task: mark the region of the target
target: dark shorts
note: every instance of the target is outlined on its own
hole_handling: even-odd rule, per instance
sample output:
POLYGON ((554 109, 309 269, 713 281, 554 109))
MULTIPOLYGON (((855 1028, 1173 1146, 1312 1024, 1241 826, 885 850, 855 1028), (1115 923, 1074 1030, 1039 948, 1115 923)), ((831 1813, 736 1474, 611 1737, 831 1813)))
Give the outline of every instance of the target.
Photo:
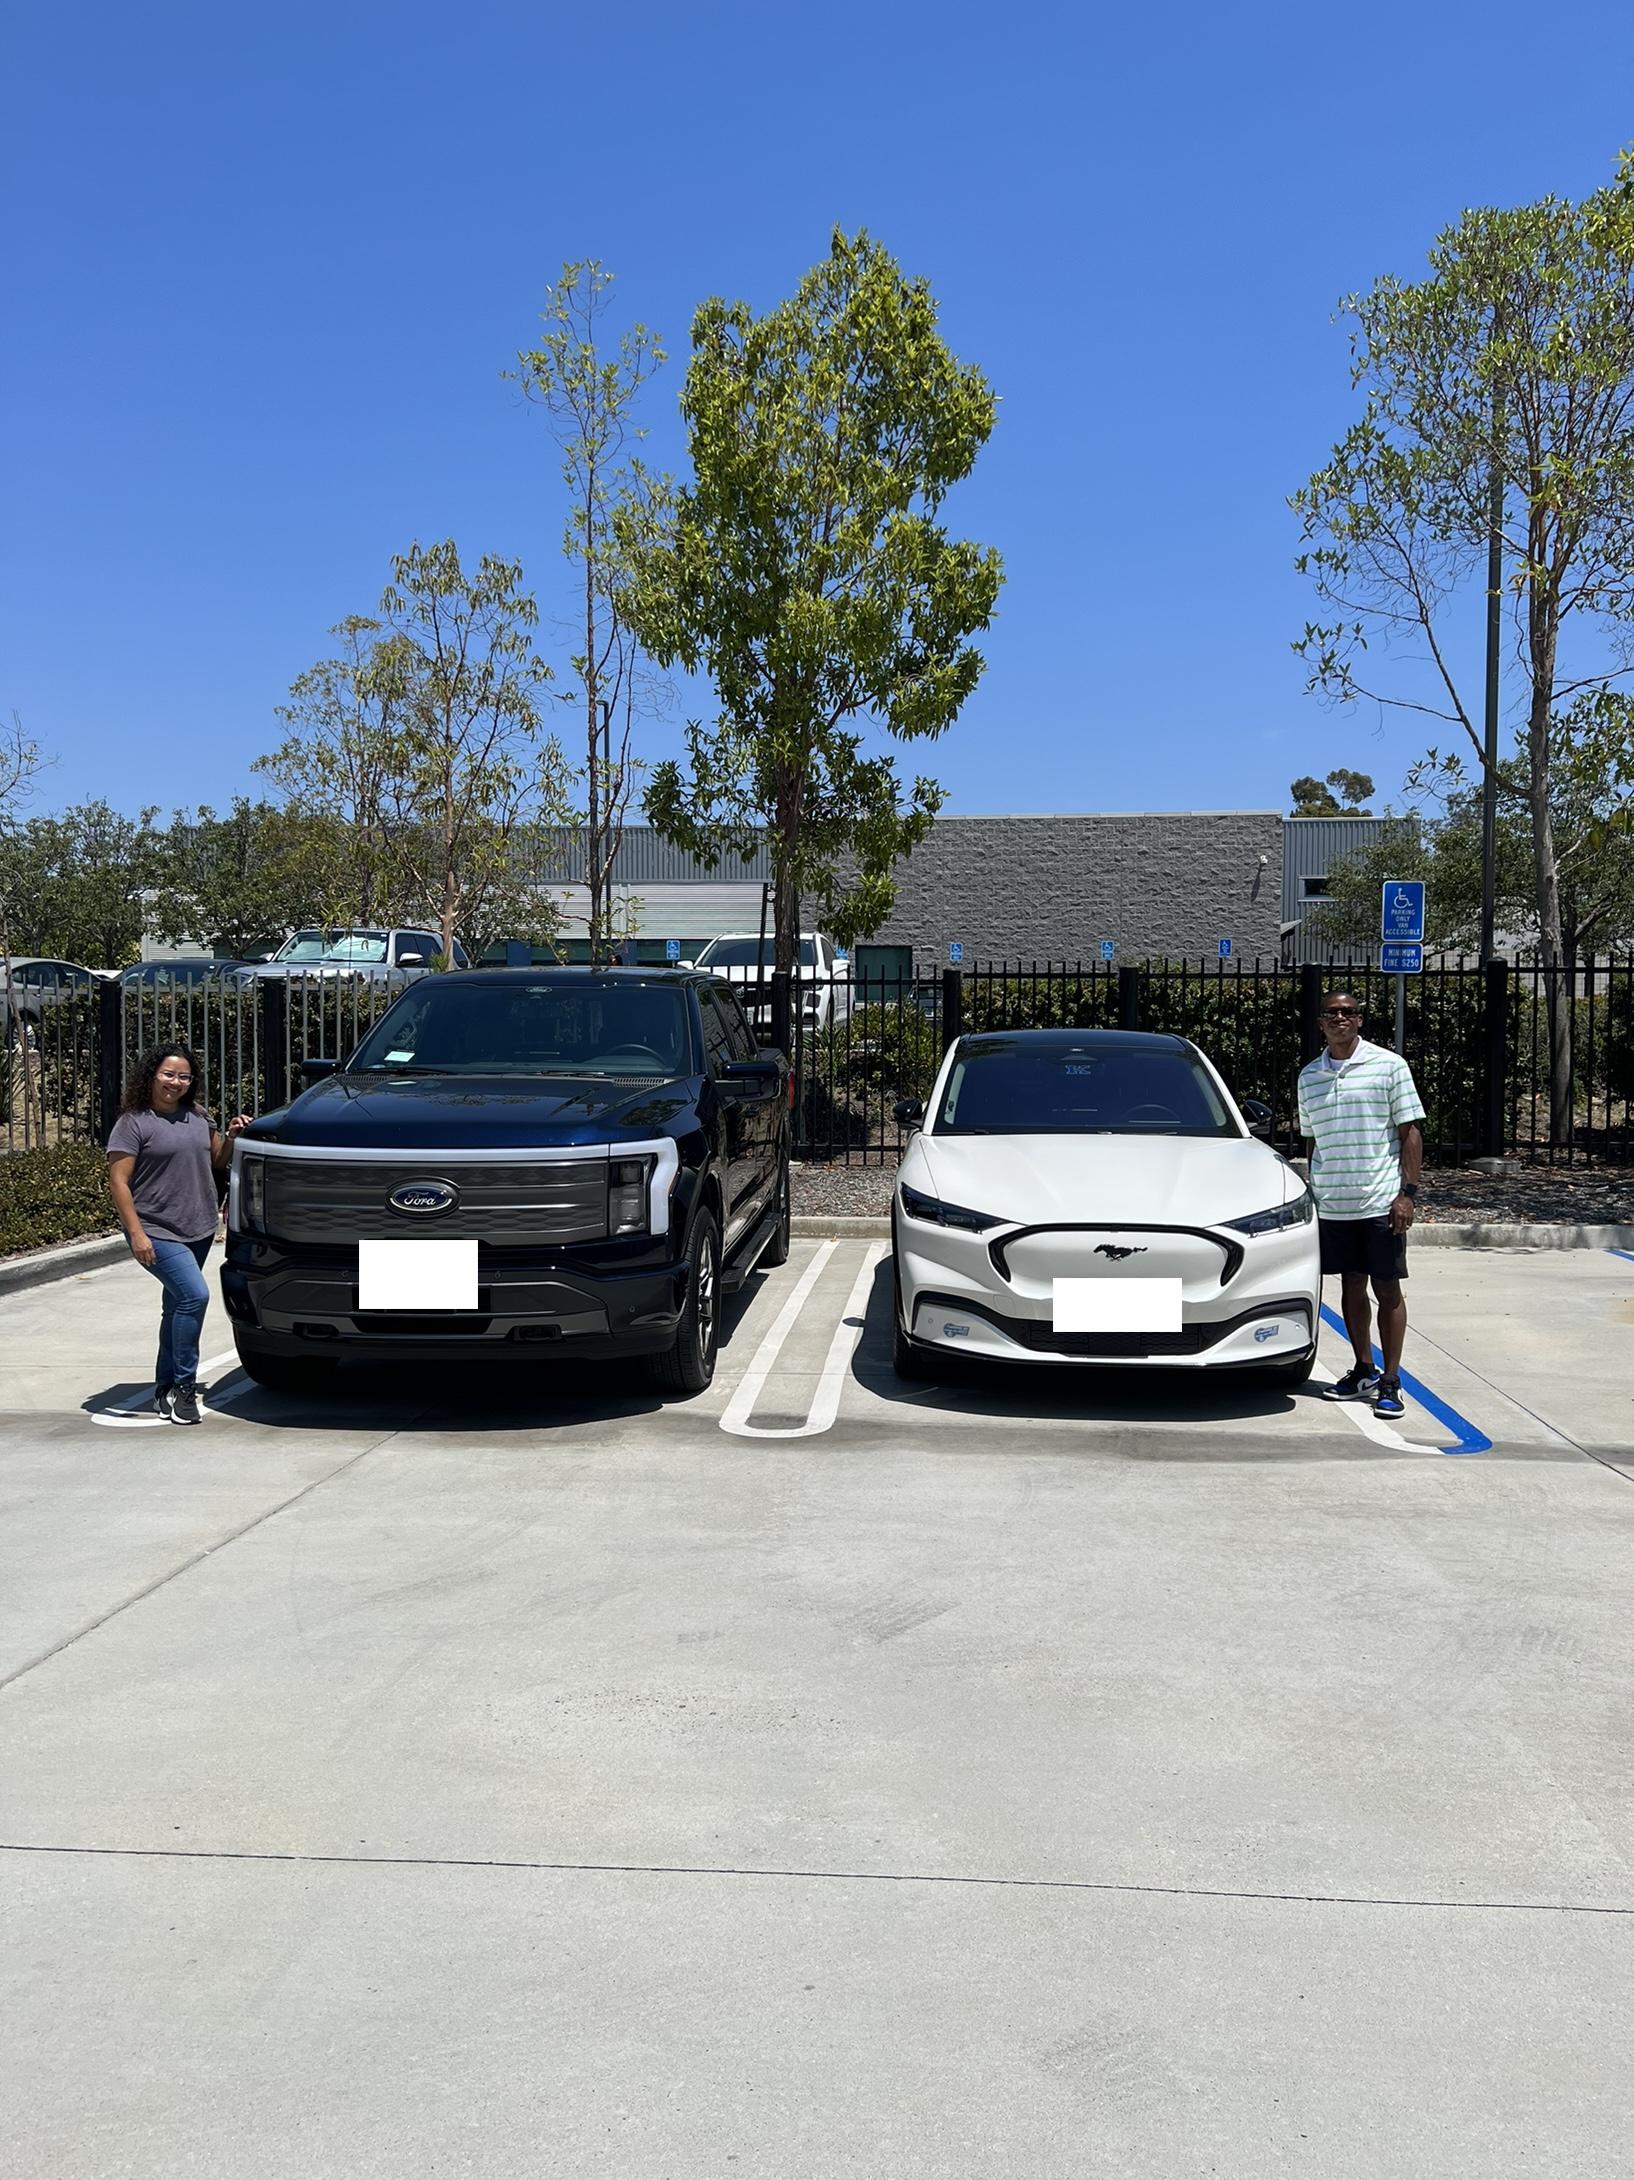
POLYGON ((1324 1274, 1361 1274, 1377 1280, 1401 1280, 1407 1278, 1406 1235, 1392 1233, 1386 1215, 1353 1220, 1319 1219, 1321 1269, 1324 1274))

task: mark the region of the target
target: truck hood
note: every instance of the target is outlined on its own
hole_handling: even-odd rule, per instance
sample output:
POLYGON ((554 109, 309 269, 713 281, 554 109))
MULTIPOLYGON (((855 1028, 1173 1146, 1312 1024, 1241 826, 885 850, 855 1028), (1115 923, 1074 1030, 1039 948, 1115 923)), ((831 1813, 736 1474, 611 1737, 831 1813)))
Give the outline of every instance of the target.
POLYGON ((320 1081, 285 1108, 260 1120, 240 1138, 249 1147, 259 1140, 312 1148, 392 1150, 537 1147, 544 1144, 599 1144, 683 1133, 693 1118, 702 1086, 699 1078, 662 1080, 478 1076, 460 1077, 384 1077, 341 1074, 320 1081))

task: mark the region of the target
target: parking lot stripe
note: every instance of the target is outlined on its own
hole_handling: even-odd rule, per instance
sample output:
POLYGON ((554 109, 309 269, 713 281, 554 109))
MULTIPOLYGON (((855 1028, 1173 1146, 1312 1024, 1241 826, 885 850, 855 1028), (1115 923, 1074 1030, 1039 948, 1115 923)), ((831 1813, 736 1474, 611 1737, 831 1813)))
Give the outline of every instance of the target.
POLYGON ((806 1301, 839 1244, 833 1239, 820 1244, 762 1341, 721 1418, 721 1428, 735 1435, 754 1436, 767 1435, 750 1428, 749 1421, 784 1343, 798 1320, 806 1301))
MULTIPOLYGON (((1402 1389, 1437 1421, 1454 1433, 1454 1444, 1430 1449, 1449 1455, 1480 1454, 1492 1449, 1492 1440, 1404 1368, 1399 1374, 1402 1389)), ((1409 1450, 1426 1450, 1419 1444, 1405 1439, 1366 1409, 1365 1421, 1362 1411, 1364 1404, 1340 1403, 1349 1412, 1355 1411, 1354 1419, 1369 1437, 1384 1433, 1384 1441, 1409 1450), (1368 1422, 1376 1427, 1368 1431, 1368 1422)), ((1348 1338, 1341 1316, 1325 1303, 1321 1310, 1322 1320, 1339 1335, 1348 1338)), ((1383 1369, 1383 1354, 1375 1344, 1373 1351, 1375 1365, 1383 1369)))
POLYGON ((1629 1262, 1634 1262, 1634 1252, 1613 1247, 1608 1249, 1608 1253, 1629 1262))
POLYGON ((876 1267, 888 1251, 889 1243, 875 1242, 868 1247, 830 1344, 806 1421, 797 1426, 745 1426, 741 1435, 774 1438, 793 1438, 825 1434, 834 1424, 851 1360, 864 1329, 865 1314, 876 1267))

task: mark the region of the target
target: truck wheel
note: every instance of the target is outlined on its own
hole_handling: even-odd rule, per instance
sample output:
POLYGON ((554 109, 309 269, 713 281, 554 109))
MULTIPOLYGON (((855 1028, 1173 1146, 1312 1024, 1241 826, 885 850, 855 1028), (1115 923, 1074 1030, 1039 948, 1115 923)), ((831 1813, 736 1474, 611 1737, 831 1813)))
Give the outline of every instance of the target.
POLYGON ((314 1392, 325 1388, 333 1379, 336 1365, 328 1359, 293 1357, 260 1349, 235 1332, 235 1344, 240 1366, 253 1382, 270 1390, 293 1393, 314 1392))
POLYGON ((788 1261, 791 1245, 791 1190, 789 1161, 786 1153, 780 1161, 777 1204, 778 1224, 773 1237, 760 1258, 760 1263, 768 1268, 780 1266, 788 1261))
POLYGON ((685 1301, 672 1347, 647 1359, 650 1378, 661 1390, 692 1394, 708 1389, 714 1373, 719 1337, 720 1271, 719 1229, 711 1211, 699 1210, 688 1238, 691 1268, 685 1301))

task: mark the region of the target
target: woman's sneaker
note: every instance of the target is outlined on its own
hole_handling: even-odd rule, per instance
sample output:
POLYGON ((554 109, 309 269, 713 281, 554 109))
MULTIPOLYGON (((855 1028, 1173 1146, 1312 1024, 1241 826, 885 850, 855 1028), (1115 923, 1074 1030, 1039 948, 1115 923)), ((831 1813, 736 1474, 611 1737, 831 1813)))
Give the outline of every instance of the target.
POLYGON ((153 1411, 156 1416, 166 1421, 174 1420, 172 1408, 174 1388, 167 1386, 156 1386, 153 1401, 153 1411))
POLYGON ((1360 1401, 1373 1399, 1380 1381, 1378 1373, 1354 1365, 1337 1382, 1322 1389, 1321 1398, 1339 1401, 1360 1401))
POLYGON ((1375 1415, 1388 1418, 1401 1418, 1406 1413, 1398 1379, 1391 1377, 1381 1377, 1377 1382, 1373 1403, 1375 1415))
POLYGON ((170 1392, 170 1418, 174 1423, 184 1425, 198 1425, 202 1420, 194 1380, 185 1380, 178 1383, 170 1392))

